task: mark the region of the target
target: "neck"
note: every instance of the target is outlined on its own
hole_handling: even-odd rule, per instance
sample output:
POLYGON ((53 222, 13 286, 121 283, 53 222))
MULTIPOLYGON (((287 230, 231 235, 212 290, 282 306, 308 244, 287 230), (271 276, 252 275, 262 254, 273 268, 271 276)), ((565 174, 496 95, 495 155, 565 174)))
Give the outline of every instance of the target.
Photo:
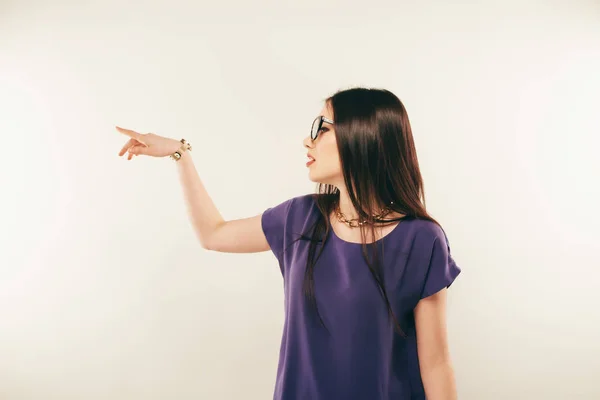
MULTIPOLYGON (((358 218, 358 214, 351 201, 347 191, 345 187, 339 185, 338 189, 340 193, 339 199, 340 203, 339 204, 339 208, 342 213, 345 217, 349 219, 353 219, 358 218)), ((378 206, 373 212, 375 214, 381 210, 382 206, 378 206)))
POLYGON ((340 193, 339 200, 339 206, 340 210, 346 217, 350 219, 357 218, 358 214, 352 203, 350 199, 347 191, 345 187, 337 187, 340 193))

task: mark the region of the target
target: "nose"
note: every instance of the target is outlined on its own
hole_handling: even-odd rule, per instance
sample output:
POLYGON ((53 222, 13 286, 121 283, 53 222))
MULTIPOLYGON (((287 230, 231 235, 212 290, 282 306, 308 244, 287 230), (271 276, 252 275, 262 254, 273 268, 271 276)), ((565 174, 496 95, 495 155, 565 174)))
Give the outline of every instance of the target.
POLYGON ((303 141, 303 143, 304 147, 309 148, 313 148, 313 144, 314 144, 310 136, 307 136, 303 141))

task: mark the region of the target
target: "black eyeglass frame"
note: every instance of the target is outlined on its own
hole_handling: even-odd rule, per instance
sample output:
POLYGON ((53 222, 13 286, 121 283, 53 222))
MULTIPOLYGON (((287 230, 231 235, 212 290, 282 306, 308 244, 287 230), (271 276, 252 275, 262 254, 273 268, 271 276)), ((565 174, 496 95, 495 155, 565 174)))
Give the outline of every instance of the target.
POLYGON ((323 116, 319 116, 317 117, 316 117, 312 124, 311 129, 311 139, 312 141, 316 140, 322 127, 324 121, 325 122, 333 125, 334 121, 323 116), (318 122, 317 128, 315 130, 315 124, 318 122))

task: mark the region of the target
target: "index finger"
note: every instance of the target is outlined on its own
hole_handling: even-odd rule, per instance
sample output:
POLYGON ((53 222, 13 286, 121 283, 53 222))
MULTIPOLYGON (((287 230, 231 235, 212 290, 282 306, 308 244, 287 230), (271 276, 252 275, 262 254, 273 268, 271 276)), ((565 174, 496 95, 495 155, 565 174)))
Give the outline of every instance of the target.
POLYGON ((116 129, 122 133, 134 139, 139 139, 141 135, 141 134, 132 130, 127 129, 116 126, 116 129))

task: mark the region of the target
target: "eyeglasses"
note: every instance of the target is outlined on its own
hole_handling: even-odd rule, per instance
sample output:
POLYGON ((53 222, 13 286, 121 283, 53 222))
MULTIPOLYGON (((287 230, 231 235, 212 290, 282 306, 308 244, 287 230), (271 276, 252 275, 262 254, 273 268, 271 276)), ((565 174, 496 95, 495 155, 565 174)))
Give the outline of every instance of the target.
POLYGON ((311 138, 314 142, 318 136, 324 122, 331 124, 334 124, 334 121, 330 119, 326 118, 322 116, 318 116, 313 122, 311 130, 311 138))

